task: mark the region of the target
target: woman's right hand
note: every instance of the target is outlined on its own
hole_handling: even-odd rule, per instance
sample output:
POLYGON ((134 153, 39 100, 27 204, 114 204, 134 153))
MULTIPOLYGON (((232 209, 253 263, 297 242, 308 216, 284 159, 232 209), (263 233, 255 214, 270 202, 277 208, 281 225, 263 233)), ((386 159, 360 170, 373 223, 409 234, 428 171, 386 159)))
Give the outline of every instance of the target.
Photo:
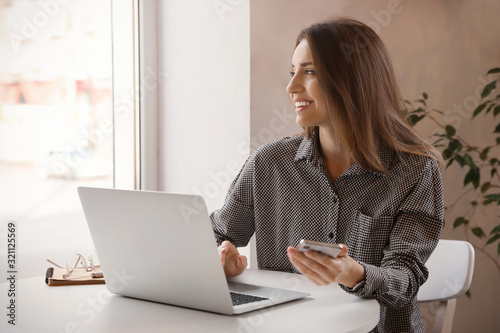
POLYGON ((247 265, 247 259, 244 255, 240 255, 236 247, 232 243, 228 241, 224 241, 218 248, 219 255, 224 269, 225 274, 227 278, 234 277, 240 275, 246 269, 247 265))

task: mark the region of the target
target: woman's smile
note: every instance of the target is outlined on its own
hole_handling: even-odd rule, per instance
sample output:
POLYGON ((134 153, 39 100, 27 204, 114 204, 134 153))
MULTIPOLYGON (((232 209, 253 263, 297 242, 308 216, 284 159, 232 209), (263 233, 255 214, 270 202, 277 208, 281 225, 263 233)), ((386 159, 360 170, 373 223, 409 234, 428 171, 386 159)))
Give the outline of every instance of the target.
POLYGON ((298 112, 300 112, 308 108, 313 102, 308 100, 296 99, 298 100, 294 100, 295 107, 295 111, 298 112))

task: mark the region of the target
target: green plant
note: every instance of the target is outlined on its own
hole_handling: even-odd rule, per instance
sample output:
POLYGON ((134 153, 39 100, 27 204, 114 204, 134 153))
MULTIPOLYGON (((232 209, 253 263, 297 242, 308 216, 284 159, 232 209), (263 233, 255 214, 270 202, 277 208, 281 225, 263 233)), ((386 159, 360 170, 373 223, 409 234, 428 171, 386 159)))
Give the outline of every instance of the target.
POLYGON ((466 129, 460 128, 460 134, 456 127, 442 122, 443 111, 432 109, 427 106, 428 94, 424 92, 421 99, 410 101, 404 100, 409 106, 409 114, 410 120, 413 125, 426 118, 432 121, 438 126, 438 130, 432 134, 433 144, 436 148, 441 149, 446 165, 445 170, 453 166, 462 168, 464 190, 454 202, 444 208, 447 216, 458 203, 467 205, 466 212, 455 218, 453 228, 463 228, 467 239, 472 236, 476 238, 482 246, 477 246, 472 242, 477 251, 484 253, 488 259, 492 261, 500 272, 499 258, 500 254, 500 222, 487 233, 481 225, 480 219, 476 219, 478 210, 487 208, 499 210, 491 206, 500 204, 500 157, 497 152, 500 147, 500 123, 496 118, 500 113, 500 94, 492 94, 500 84, 500 68, 493 68, 486 73, 496 78, 484 87, 481 94, 479 104, 473 112, 471 122, 479 115, 492 118, 492 122, 498 122, 492 134, 485 132, 484 134, 493 139, 492 144, 485 146, 475 145, 468 142, 463 138, 463 134, 466 129), (492 256, 485 248, 494 244, 497 246, 497 257, 492 256))

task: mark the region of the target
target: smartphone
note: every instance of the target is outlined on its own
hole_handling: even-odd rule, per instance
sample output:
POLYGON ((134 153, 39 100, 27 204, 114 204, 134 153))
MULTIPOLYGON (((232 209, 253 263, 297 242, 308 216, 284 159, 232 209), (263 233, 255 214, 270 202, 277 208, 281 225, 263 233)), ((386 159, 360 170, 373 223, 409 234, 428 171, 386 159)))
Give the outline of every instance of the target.
POLYGON ((310 250, 316 251, 327 255, 332 258, 336 258, 343 248, 342 245, 325 243, 306 240, 302 239, 299 244, 297 248, 299 251, 304 253, 310 250))

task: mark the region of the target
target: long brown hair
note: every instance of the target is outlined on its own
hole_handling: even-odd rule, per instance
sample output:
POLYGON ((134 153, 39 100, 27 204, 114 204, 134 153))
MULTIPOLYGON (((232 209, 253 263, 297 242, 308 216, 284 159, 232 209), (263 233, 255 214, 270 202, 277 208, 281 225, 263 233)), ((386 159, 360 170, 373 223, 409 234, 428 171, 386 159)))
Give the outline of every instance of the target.
MULTIPOLYGON (((380 148, 389 148, 398 152, 406 152, 434 157, 442 166, 442 158, 440 153, 417 134, 410 124, 407 110, 402 101, 401 96, 386 47, 376 33, 366 25, 353 19, 343 18, 312 25, 301 32, 297 39, 296 46, 305 38, 309 43, 319 82, 337 138, 353 159, 364 167, 379 172, 386 172, 379 155, 380 148)), ((305 128, 305 136, 310 137, 314 128, 305 128)))

